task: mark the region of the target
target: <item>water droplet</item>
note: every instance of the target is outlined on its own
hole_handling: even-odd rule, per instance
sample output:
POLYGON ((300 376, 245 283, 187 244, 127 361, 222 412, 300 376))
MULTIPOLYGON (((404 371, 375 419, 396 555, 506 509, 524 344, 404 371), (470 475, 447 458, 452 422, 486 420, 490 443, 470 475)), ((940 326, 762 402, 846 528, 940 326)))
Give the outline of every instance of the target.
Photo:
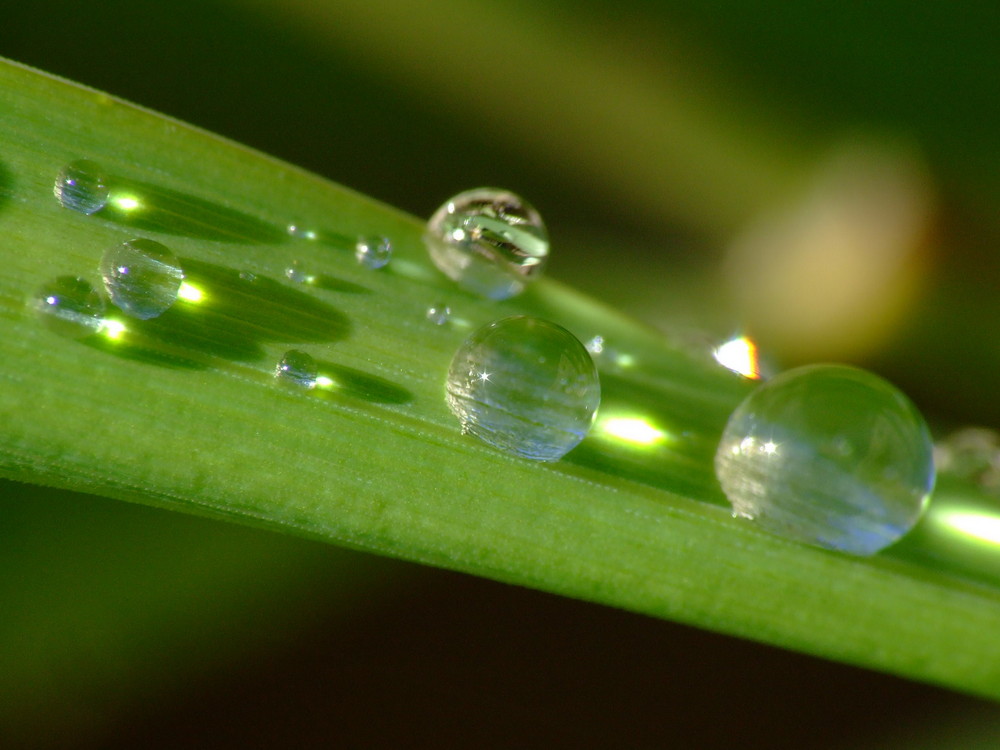
POLYGON ((564 328, 549 322, 525 316, 516 316, 497 321, 478 330, 461 345, 451 363, 446 386, 447 405, 460 420, 463 430, 504 451, 526 458, 542 461, 558 460, 587 436, 600 401, 600 384, 592 359, 581 343, 564 328))
POLYGON ((435 325, 442 326, 448 323, 451 317, 451 311, 450 307, 443 303, 438 303, 431 306, 427 309, 426 316, 427 320, 435 325))
POLYGON ((732 338, 715 348, 713 354, 716 361, 728 369, 749 379, 761 379, 761 370, 757 345, 752 339, 744 335, 740 335, 732 338))
POLYGON ((590 354, 595 357, 599 356, 603 353, 605 346, 604 338, 600 335, 595 335, 586 343, 585 347, 590 354))
POLYGON ((241 271, 239 274, 239 278, 243 281, 249 283, 253 283, 257 281, 257 277, 254 273, 247 271, 241 271))
POLYGON ((312 356, 299 350, 289 350, 278 363, 274 374, 276 379, 282 382, 310 389, 314 388, 317 384, 318 370, 316 362, 312 356))
POLYGON ((294 260, 285 270, 285 274, 288 279, 297 283, 310 284, 314 283, 316 279, 315 275, 305 270, 300 261, 294 260))
POLYGON ((810 544, 860 555, 874 554, 903 536, 919 519, 933 486, 935 473, 929 431, 919 412, 899 390, 879 377, 859 369, 836 365, 811 365, 786 372, 754 390, 733 413, 725 429, 715 460, 716 475, 737 516, 752 517, 757 525, 773 533, 810 544))
POLYGON ((379 269, 384 267, 390 262, 392 255, 392 247, 389 239, 385 237, 362 237, 358 238, 355 248, 355 256, 358 263, 370 269, 379 269))
POLYGON ((522 292, 526 285, 541 274, 547 262, 549 251, 548 235, 540 215, 530 204, 511 192, 492 188, 480 188, 458 194, 441 206, 429 220, 424 238, 432 260, 441 271, 465 288, 482 296, 496 300, 505 299, 522 292))
POLYGON ((56 177, 53 193, 63 207, 89 215, 96 213, 106 206, 110 192, 106 176, 100 166, 94 162, 85 159, 72 162, 62 168, 56 177))
POLYGON ((984 489, 995 493, 1000 487, 1000 435, 995 430, 983 427, 964 427, 949 434, 935 445, 935 458, 939 472, 974 482, 984 489))
POLYGON ((155 241, 147 239, 133 239, 107 249, 101 258, 100 269, 106 290, 114 304, 130 316, 141 319, 149 319, 157 317, 171 307, 176 300, 184 275, 177 258, 167 247, 155 241))
POLYGON ((84 278, 70 276, 61 276, 42 285, 33 296, 31 302, 49 329, 60 335, 72 338, 82 338, 98 331, 101 327, 106 307, 103 299, 97 290, 84 278))
POLYGON ((309 229, 299 223, 291 223, 285 228, 290 237, 312 241, 317 239, 317 233, 315 230, 309 229))

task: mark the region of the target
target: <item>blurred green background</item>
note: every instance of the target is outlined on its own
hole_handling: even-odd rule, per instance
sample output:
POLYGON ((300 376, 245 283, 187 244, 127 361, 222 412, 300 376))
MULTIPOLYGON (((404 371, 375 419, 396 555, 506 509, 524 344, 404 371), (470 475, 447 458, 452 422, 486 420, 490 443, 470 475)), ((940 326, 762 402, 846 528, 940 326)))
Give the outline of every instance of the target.
MULTIPOLYGON (((554 246, 550 273, 699 346, 749 330, 773 367, 830 358, 860 362, 900 384, 940 429, 966 424, 1000 425, 994 378, 1000 359, 995 330, 1000 216, 1000 5, 968 2, 647 2, 362 2, 353 0, 78 2, 40 0, 5 7, 0 54, 86 84, 235 139, 423 217, 458 190, 481 185, 507 186, 530 199, 547 219, 554 246)), ((5 483, 0 488, 0 745, 6 747, 346 746, 351 747, 733 747, 995 747, 1000 714, 992 705, 936 689, 608 609, 279 536, 71 493, 5 483)))

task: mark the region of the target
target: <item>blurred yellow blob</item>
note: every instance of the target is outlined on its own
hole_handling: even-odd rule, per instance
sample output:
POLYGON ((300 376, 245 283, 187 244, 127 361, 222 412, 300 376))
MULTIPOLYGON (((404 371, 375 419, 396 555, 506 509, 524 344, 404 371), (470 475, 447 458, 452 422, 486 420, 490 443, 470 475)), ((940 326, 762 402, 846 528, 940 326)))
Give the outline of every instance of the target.
POLYGON ((795 205, 781 213, 760 220, 735 241, 728 252, 727 273, 742 317, 760 344, 787 360, 854 359, 880 346, 905 317, 917 295, 927 265, 925 253, 933 221, 933 203, 930 184, 920 163, 910 152, 860 141, 843 149, 822 167, 813 183, 795 205))
POLYGON ((724 343, 715 349, 714 358, 723 366, 745 377, 752 379, 757 379, 761 378, 758 351, 757 347, 753 340, 746 336, 739 336, 724 343))

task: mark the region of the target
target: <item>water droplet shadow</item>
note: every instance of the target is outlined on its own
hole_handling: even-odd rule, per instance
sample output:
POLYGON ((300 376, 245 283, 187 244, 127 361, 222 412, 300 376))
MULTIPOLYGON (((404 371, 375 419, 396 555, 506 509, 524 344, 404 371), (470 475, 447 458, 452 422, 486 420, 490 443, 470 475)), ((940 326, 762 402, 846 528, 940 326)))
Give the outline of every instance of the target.
POLYGON ((336 399, 342 397, 347 397, 382 404, 403 404, 411 402, 414 397, 410 391, 386 379, 363 372, 359 370, 327 361, 317 361, 319 376, 328 378, 333 381, 330 387, 316 389, 315 393, 323 397, 336 399))
POLYGON ((340 293, 355 294, 372 294, 373 290, 365 286, 344 280, 325 274, 320 273, 315 275, 310 283, 311 286, 321 289, 340 293))
POLYGON ((350 330, 350 323, 346 316, 336 308, 282 282, 257 274, 251 280, 241 277, 240 271, 197 260, 186 258, 181 261, 187 283, 204 294, 203 301, 191 306, 192 310, 205 311, 229 324, 244 327, 240 334, 255 341, 279 341, 288 343, 330 342, 345 339, 350 330))
POLYGON ((288 242, 290 238, 285 230, 256 217, 197 196, 150 183, 109 174, 106 180, 111 193, 106 206, 95 215, 132 229, 210 240, 241 244, 276 244, 288 242))
POLYGON ((563 458, 561 463, 593 469, 671 492, 705 498, 713 505, 729 507, 712 470, 717 444, 729 414, 723 410, 696 403, 677 394, 663 392, 608 373, 601 373, 602 401, 593 428, 586 438, 563 458), (700 431, 675 432, 673 425, 701 425, 700 431))
POLYGON ((7 204, 14 194, 14 179, 13 175, 3 162, 0 162, 0 210, 7 204))
POLYGON ((186 258, 181 260, 190 299, 180 298, 161 316, 146 321, 118 315, 126 331, 118 337, 92 336, 83 342, 106 353, 158 366, 205 369, 218 359, 241 363, 259 362, 269 356, 262 345, 271 342, 294 344, 338 341, 350 335, 350 321, 341 311, 307 294, 268 277, 243 278, 238 271, 202 261, 186 258))

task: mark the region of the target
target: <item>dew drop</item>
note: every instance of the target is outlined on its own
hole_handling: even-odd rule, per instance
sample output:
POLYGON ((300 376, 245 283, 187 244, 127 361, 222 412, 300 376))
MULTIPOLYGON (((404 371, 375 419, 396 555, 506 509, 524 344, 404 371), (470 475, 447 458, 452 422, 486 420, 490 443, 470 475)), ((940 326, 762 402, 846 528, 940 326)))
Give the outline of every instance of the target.
POLYGON ((178 260, 171 250, 160 243, 149 239, 132 239, 110 248, 102 256, 100 268, 105 288, 113 303, 128 315, 141 319, 151 319, 159 316, 172 306, 176 300, 184 275, 178 260))
POLYGON ((294 260, 285 270, 285 276, 290 280, 296 283, 310 284, 314 283, 316 279, 315 275, 307 271, 300 261, 294 260))
POLYGON ((900 538, 912 528, 922 514, 933 486, 935 474, 930 435, 923 418, 909 400, 891 384, 866 371, 839 365, 812 365, 785 372, 754 390, 730 416, 715 458, 715 472, 736 516, 751 517, 756 525, 768 531, 801 542, 860 555, 872 555, 900 538))
POLYGON ((367 237, 363 236, 358 238, 355 247, 355 256, 358 263, 367 268, 375 270, 385 267, 390 262, 392 255, 392 248, 390 240, 385 237, 377 236, 367 237))
POLYGON ((110 192, 107 179, 101 167, 93 161, 83 159, 71 162, 61 169, 56 177, 53 193, 63 207, 88 215, 94 214, 104 208, 107 203, 110 192))
POLYGON ((31 299, 32 305, 48 328, 57 334, 70 338, 83 338, 96 332, 101 328, 106 307, 103 299, 97 290, 84 278, 69 276, 61 276, 43 284, 35 293, 31 299))
POLYGON ((935 458, 939 473, 957 477, 976 483, 985 490, 996 493, 1000 488, 1000 435, 995 430, 983 427, 963 427, 951 433, 939 441, 935 446, 935 458))
POLYGON ((440 326, 446 325, 450 321, 451 315, 451 311, 450 307, 443 303, 438 303, 429 307, 426 312, 426 317, 432 324, 440 326))
POLYGON ((249 271, 240 271, 239 276, 240 280, 251 284, 257 282, 257 275, 249 271))
POLYGON ((603 336, 599 335, 594 335, 585 345, 585 347, 592 356, 597 357, 603 353, 605 348, 605 344, 603 336))
POLYGON ((277 381, 308 389, 313 389, 317 385, 318 370, 317 363, 311 355, 298 350, 288 350, 277 364, 274 374, 277 381))
POLYGON ((289 223, 286 228, 288 235, 294 238, 312 241, 316 240, 318 236, 316 231, 308 228, 300 223, 289 223))
POLYGON ((513 193, 495 188, 480 188, 458 194, 441 206, 429 221, 423 238, 433 261, 440 270, 463 287, 484 297, 500 300, 519 294, 529 282, 540 276, 547 262, 549 251, 548 235, 540 215, 532 206, 513 193))
POLYGON ((582 344, 564 328, 546 321, 524 316, 515 316, 492 323, 476 331, 460 346, 451 363, 446 386, 446 403, 460 421, 463 430, 508 453, 539 461, 556 461, 577 445, 588 433, 600 402, 600 383, 591 357, 582 344))

